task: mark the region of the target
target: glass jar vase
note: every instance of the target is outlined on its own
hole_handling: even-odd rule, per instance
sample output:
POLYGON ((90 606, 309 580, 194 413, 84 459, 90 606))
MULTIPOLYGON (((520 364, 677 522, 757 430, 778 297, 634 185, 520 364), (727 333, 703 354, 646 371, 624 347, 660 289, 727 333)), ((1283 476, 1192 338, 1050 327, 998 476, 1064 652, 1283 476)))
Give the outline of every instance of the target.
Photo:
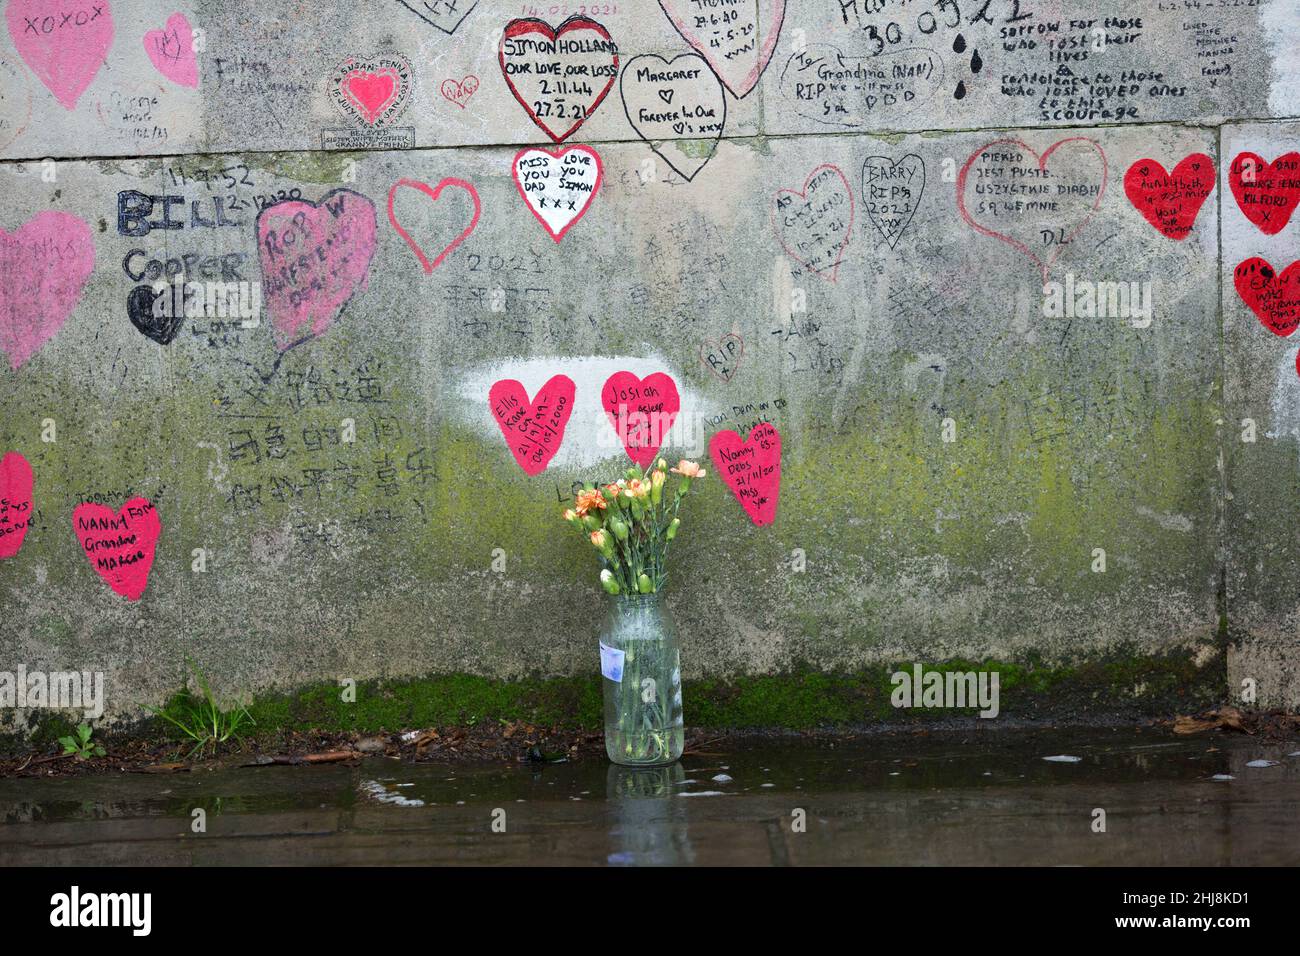
POLYGON ((672 764, 680 758, 684 747, 684 728, 680 672, 680 656, 673 619, 657 593, 644 595, 616 596, 611 598, 600 640, 606 751, 611 761, 625 766, 652 766, 672 764))

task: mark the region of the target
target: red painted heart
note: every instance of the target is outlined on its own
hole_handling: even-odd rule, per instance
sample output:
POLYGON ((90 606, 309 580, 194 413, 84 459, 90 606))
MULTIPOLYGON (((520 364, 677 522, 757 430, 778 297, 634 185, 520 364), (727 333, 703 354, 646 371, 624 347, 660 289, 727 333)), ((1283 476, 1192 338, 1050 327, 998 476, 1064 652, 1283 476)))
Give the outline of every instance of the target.
POLYGON ((388 216, 391 224, 416 255, 420 262, 425 273, 429 274, 469 237, 478 223, 481 211, 481 204, 478 192, 472 184, 464 180, 453 178, 445 178, 434 189, 422 182, 406 179, 399 180, 389 191, 388 202, 388 216), (444 188, 449 186, 461 189, 468 193, 473 203, 473 215, 467 227, 430 262, 423 250, 397 220, 395 212, 395 197, 399 187, 409 187, 425 194, 433 201, 437 201, 444 188))
POLYGON ((1213 189, 1216 176, 1214 162, 1207 154, 1195 153, 1186 157, 1177 164, 1172 173, 1166 172, 1162 164, 1153 159, 1142 159, 1132 165, 1125 174, 1124 189, 1129 200, 1151 225, 1168 238, 1180 241, 1187 237, 1202 206, 1213 189))
POLYGON ((648 467, 656 458, 680 410, 680 398, 674 380, 665 373, 654 373, 642 379, 630 371, 621 371, 609 376, 602 390, 601 401, 607 415, 630 459, 643 469, 648 467))
POLYGON ((448 79, 444 80, 440 87, 440 91, 444 98, 463 110, 470 99, 480 86, 477 76, 469 75, 462 80, 448 79))
POLYGON ((147 499, 138 497, 126 502, 118 512, 100 504, 84 503, 77 506, 73 514, 74 532, 92 566, 114 591, 132 601, 139 600, 147 587, 150 570, 154 561, 157 542, 161 533, 161 523, 156 508, 147 499))
POLYGON ((91 227, 81 219, 63 212, 45 211, 38 214, 11 235, 0 227, 0 349, 7 354, 11 367, 16 370, 32 357, 64 324, 80 300, 85 286, 94 268, 96 255, 91 227))
POLYGON ((742 440, 738 433, 729 430, 716 433, 712 436, 709 447, 710 455, 719 476, 731 490, 755 525, 761 526, 773 523, 778 505, 781 471, 781 438, 775 426, 770 423, 762 423, 752 430, 747 440, 742 440))
POLYGON ((1267 261, 1259 257, 1254 257, 1241 263, 1234 272, 1234 285, 1241 299, 1255 314, 1266 328, 1280 337, 1289 337, 1300 324, 1300 260, 1292 263, 1279 276, 1267 261))
POLYGON ((502 380, 494 383, 489 392, 489 405, 510 451, 526 474, 534 477, 544 471, 561 446, 565 428, 573 411, 576 388, 574 382, 565 375, 556 375, 546 382, 531 402, 523 385, 515 380, 502 380))
POLYGON ((992 141, 974 151, 960 170, 957 182, 957 205, 962 218, 978 232, 1016 248, 1037 265, 1046 284, 1051 265, 1091 220, 1103 200, 1108 180, 1108 162, 1098 142, 1085 137, 1069 137, 1055 143, 1040 155, 1023 141, 1012 139, 992 141), (1019 212, 1024 195, 1011 189, 1043 189, 1056 206, 1066 206, 1051 223, 1058 236, 1051 253, 1042 258, 1037 251, 1045 225, 1041 214, 1019 212), (982 196, 976 210, 997 223, 998 229, 978 222, 966 205, 967 181, 975 182, 974 191, 982 196), (1048 167, 1053 155, 1068 160, 1062 174, 1052 173, 1048 167), (1095 189, 1095 200, 1088 203, 1087 196, 1095 189), (1081 159, 1094 169, 1079 168, 1081 159), (1019 228, 1004 226, 1007 221, 1015 222, 1019 228), (974 180, 969 180, 972 169, 978 170, 974 180), (1076 168, 1068 168, 1072 159, 1076 168))
POLYGON ((604 26, 585 16, 572 16, 556 28, 539 19, 515 19, 506 24, 499 46, 499 63, 507 85, 533 121, 557 143, 562 142, 574 133, 604 100, 617 77, 619 60, 617 46, 604 26))
POLYGON ((33 475, 31 467, 25 457, 16 452, 8 452, 0 461, 0 559, 14 557, 21 548, 33 516, 33 475))
POLYGON ((1291 152, 1278 157, 1270 164, 1254 152, 1243 152, 1234 159, 1229 168, 1229 178, 1231 190, 1244 215, 1266 235, 1275 235, 1285 228, 1300 201, 1300 152, 1291 152))
POLYGON ((847 179, 839 168, 829 163, 815 168, 807 177, 802 191, 782 189, 776 193, 771 210, 772 223, 778 239, 789 255, 810 271, 834 283, 852 234, 855 212, 854 198, 847 179))
POLYGON ((386 108, 396 99, 398 92, 398 83, 394 74, 387 72, 375 72, 357 69, 344 79, 343 88, 345 95, 357 108, 367 122, 373 125, 386 108))

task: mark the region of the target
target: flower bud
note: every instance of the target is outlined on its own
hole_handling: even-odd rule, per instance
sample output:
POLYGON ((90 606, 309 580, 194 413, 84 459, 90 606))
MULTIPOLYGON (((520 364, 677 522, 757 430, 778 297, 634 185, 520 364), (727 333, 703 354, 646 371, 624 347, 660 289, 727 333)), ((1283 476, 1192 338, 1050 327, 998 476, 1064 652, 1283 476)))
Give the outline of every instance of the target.
POLYGON ((617 581, 609 569, 605 569, 600 572, 600 579, 602 587, 608 594, 615 595, 619 594, 621 589, 617 581))
POLYGON ((653 505, 657 506, 661 503, 663 487, 665 483, 665 473, 661 470, 656 470, 653 475, 650 484, 651 485, 650 498, 653 505))
POLYGON ((648 575, 643 572, 637 578, 638 591, 642 594, 648 594, 652 592, 652 583, 648 575))
POLYGON ((674 518, 668 527, 666 534, 666 539, 671 542, 675 537, 680 526, 680 518, 674 518))
POLYGON ((628 538, 629 530, 627 524, 620 518, 616 516, 611 516, 608 523, 608 527, 613 533, 615 538, 619 541, 624 541, 628 538))
POLYGON ((594 532, 601 528, 601 519, 596 515, 592 514, 588 514, 581 519, 583 524, 588 531, 594 532))

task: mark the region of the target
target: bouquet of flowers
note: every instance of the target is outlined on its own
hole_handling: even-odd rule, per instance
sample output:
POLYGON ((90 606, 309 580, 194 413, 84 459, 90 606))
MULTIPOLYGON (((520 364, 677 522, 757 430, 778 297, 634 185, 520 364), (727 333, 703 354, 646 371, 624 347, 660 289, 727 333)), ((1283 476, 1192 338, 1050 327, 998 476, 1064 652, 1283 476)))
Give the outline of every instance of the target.
POLYGON ((670 547, 680 528, 679 508, 693 481, 707 476, 696 462, 682 460, 670 470, 662 457, 649 472, 633 465, 619 480, 598 486, 589 483, 577 494, 574 507, 564 511, 564 519, 586 536, 600 557, 600 582, 606 593, 632 595, 658 593, 667 581, 666 560, 670 547), (674 490, 668 494, 668 473, 678 476, 674 490))

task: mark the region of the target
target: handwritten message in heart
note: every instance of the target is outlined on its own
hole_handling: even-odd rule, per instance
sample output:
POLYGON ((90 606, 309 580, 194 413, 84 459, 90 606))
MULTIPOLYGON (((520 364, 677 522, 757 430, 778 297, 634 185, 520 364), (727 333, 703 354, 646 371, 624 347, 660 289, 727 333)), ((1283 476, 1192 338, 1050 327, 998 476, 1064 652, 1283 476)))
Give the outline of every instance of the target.
POLYGON ((1239 296, 1268 330, 1281 337, 1289 337, 1300 324, 1300 261, 1292 262, 1279 276, 1265 259, 1254 257, 1241 263, 1234 271, 1234 285, 1239 296))
POLYGON ((718 474, 731 490, 755 525, 761 526, 771 524, 775 517, 778 502, 781 471, 781 438, 775 426, 770 423, 762 423, 752 430, 747 440, 742 440, 738 433, 728 430, 715 433, 710 440, 709 452, 718 474))
POLYGON ((601 400, 609 420, 631 460, 643 469, 648 467, 656 458, 680 410, 680 398, 674 380, 665 373, 654 373, 642 379, 630 371, 620 371, 610 376, 603 386, 601 400))
POLYGON ((792 54, 781 69, 779 84, 783 95, 799 115, 827 126, 850 130, 871 124, 878 128, 887 128, 929 101, 945 81, 945 68, 940 55, 932 50, 916 49, 886 50, 868 55, 846 55, 836 46, 824 43, 810 43, 792 54))
POLYGON ((769 62, 778 40, 785 16, 786 0, 714 0, 704 5, 697 0, 659 0, 662 9, 683 39, 706 59, 718 77, 737 98, 743 98, 754 88, 769 62))
POLYGON ((21 548, 33 517, 33 473, 29 462, 19 452, 9 452, 0 459, 0 559, 14 557, 21 548))
POLYGON ((557 143, 562 142, 574 133, 603 101, 617 77, 619 61, 617 46, 604 26, 585 16, 572 16, 556 28, 538 19, 516 19, 507 24, 499 44, 499 63, 508 87, 533 121, 557 143))
POLYGON ((477 5, 478 0, 398 0, 403 6, 420 16, 423 20, 449 35, 453 33, 477 5))
POLYGON ((36 76, 66 109, 72 110, 103 64, 113 41, 114 26, 110 0, 8 0, 6 18, 10 36, 20 56, 36 76))
POLYGON ((157 510, 149 500, 138 497, 127 501, 118 512, 100 504, 84 503, 77 506, 73 514, 74 532, 92 566, 116 593, 134 601, 139 600, 146 588, 162 528, 157 510))
POLYGON ((1012 246, 1029 258, 1039 269, 1046 283, 1051 267, 1061 253, 1089 223, 1102 202, 1108 179, 1108 164, 1100 144, 1085 137, 1072 137, 1055 142, 1042 155, 1020 140, 1007 139, 990 142, 973 152, 959 172, 957 184, 958 209, 964 220, 978 232, 1012 246))
POLYGON ((63 325, 78 303, 95 264, 95 250, 90 225, 68 213, 48 211, 38 214, 12 234, 0 228, 0 349, 6 353, 12 368, 16 370, 35 354, 63 325))
POLYGON ((479 87, 479 81, 476 76, 470 75, 461 80, 451 79, 444 80, 440 87, 441 95, 449 101, 463 110, 479 87))
POLYGON ((926 180, 924 160, 914 152, 897 159, 881 156, 871 156, 865 160, 862 171, 862 200, 865 214, 885 242, 893 249, 912 220, 924 192, 926 180))
POLYGON ((855 211, 854 197, 848 182, 837 166, 826 164, 815 168, 809 175, 802 190, 781 189, 777 192, 771 210, 773 227, 780 242, 788 254, 808 270, 834 283, 846 249, 852 236, 855 211))
POLYGON ((1229 168, 1230 188, 1244 215, 1266 235, 1275 235, 1285 228, 1300 201, 1300 152, 1291 152, 1280 156, 1270 164, 1254 152, 1243 152, 1234 158, 1229 168))
POLYGON ((410 63, 404 56, 390 54, 368 57, 349 56, 336 68, 327 88, 330 100, 345 117, 359 121, 373 127, 382 127, 396 119, 407 107, 413 80, 410 63))
POLYGON ((722 86, 704 59, 696 54, 681 54, 670 61, 653 53, 633 57, 625 64, 620 80, 620 93, 628 120, 638 135, 683 178, 690 181, 714 155, 725 125, 726 99, 722 86), (675 140, 700 140, 707 143, 707 150, 692 149, 690 153, 669 146, 675 140))
POLYGON ((181 86, 195 88, 199 85, 198 63, 193 45, 193 31, 187 17, 182 13, 176 12, 168 19, 164 28, 148 31, 144 37, 144 45, 148 56, 155 67, 164 77, 181 86))
POLYGON ((258 214, 256 224, 264 297, 278 348, 282 351, 326 331, 358 290, 366 289, 370 265, 377 247, 377 219, 374 205, 367 197, 342 187, 326 194, 319 203, 303 200, 286 201, 264 207, 258 214))
POLYGON ((1214 162, 1207 154, 1195 153, 1186 157, 1177 164, 1172 173, 1166 171, 1162 164, 1152 159, 1142 159, 1132 165, 1125 174, 1124 189, 1129 200, 1151 225, 1168 238, 1180 241, 1187 237, 1202 206, 1214 187, 1216 176, 1214 162))
POLYGON ((559 242, 586 213, 603 180, 603 168, 600 157, 594 149, 586 146, 573 146, 555 153, 539 148, 530 148, 519 151, 515 156, 512 165, 512 176, 517 188, 528 207, 554 241, 559 242))
POLYGON ((455 178, 445 178, 434 189, 425 183, 407 179, 400 180, 390 189, 388 197, 388 215, 390 223, 416 255, 425 273, 429 274, 469 237, 477 225, 481 214, 481 202, 476 188, 469 182, 455 178), (472 218, 466 227, 431 262, 421 247, 398 221, 395 211, 395 200, 398 190, 403 187, 417 190, 436 202, 445 188, 450 187, 467 192, 473 204, 472 218))
POLYGON ((740 336, 734 333, 728 333, 716 341, 705 340, 701 345, 700 353, 702 361, 708 369, 725 382, 730 382, 736 373, 744 354, 744 343, 740 336))
POLYGON ((571 378, 557 374, 544 384, 531 402, 522 383, 515 380, 502 380, 494 383, 489 392, 489 405, 510 451, 526 474, 533 477, 544 471, 561 446, 565 428, 573 411, 576 387, 571 378))

